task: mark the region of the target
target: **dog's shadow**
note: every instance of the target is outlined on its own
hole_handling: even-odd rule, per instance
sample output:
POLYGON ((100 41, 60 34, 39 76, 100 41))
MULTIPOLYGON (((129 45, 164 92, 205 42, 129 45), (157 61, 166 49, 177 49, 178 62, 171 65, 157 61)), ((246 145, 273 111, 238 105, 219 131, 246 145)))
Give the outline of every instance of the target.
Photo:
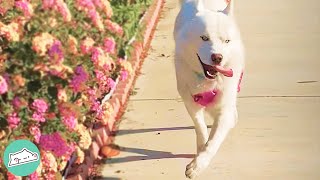
MULTIPOLYGON (((124 146, 120 147, 120 151, 125 152, 129 152, 137 154, 141 154, 141 155, 122 157, 116 157, 108 159, 105 159, 105 163, 109 164, 113 164, 129 162, 147 160, 161 159, 176 158, 194 158, 195 154, 173 154, 170 152, 153 150, 129 147, 122 147, 124 146)), ((194 128, 193 126, 187 126, 185 127, 180 127, 160 128, 141 129, 125 130, 119 130, 116 132, 116 136, 119 136, 129 134, 133 134, 151 132, 172 131, 191 129, 195 129, 194 128)), ((208 126, 209 129, 212 126, 208 126)))

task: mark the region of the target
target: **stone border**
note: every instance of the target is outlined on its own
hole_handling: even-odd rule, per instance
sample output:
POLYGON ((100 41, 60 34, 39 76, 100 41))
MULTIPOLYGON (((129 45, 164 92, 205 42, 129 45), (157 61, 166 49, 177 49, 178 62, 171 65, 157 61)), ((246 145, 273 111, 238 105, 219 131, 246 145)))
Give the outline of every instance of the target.
POLYGON ((108 121, 107 125, 98 127, 92 130, 92 143, 89 149, 85 152, 85 156, 83 164, 78 165, 73 165, 67 178, 67 180, 87 180, 93 169, 94 161, 101 158, 99 154, 100 148, 113 142, 114 132, 117 130, 116 123, 120 118, 123 114, 127 104, 130 94, 132 88, 140 71, 141 66, 145 57, 150 46, 151 40, 156 26, 165 0, 154 0, 144 15, 142 19, 142 23, 145 27, 142 37, 144 37, 140 41, 136 41, 132 44, 133 48, 130 58, 128 60, 131 62, 134 73, 128 77, 125 81, 119 81, 115 90, 111 98, 106 102, 109 102, 113 108, 114 113, 113 114, 108 121))

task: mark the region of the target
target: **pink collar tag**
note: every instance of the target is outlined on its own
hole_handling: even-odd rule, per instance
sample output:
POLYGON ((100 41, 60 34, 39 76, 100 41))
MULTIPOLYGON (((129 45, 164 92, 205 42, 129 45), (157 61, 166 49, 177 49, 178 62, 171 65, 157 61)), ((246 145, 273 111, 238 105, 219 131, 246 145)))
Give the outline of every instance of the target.
POLYGON ((217 91, 213 90, 214 91, 209 91, 201 93, 199 93, 195 95, 193 95, 193 98, 195 102, 201 105, 206 107, 207 106, 215 101, 215 98, 218 93, 217 91))
MULTIPOLYGON (((215 102, 216 98, 216 96, 218 93, 218 91, 216 90, 211 90, 213 91, 208 91, 200 93, 193 95, 192 96, 194 100, 194 102, 195 102, 202 106, 206 107, 210 104, 215 102)), ((243 76, 243 72, 242 72, 240 77, 239 80, 237 90, 237 92, 240 92, 240 86, 243 76)))

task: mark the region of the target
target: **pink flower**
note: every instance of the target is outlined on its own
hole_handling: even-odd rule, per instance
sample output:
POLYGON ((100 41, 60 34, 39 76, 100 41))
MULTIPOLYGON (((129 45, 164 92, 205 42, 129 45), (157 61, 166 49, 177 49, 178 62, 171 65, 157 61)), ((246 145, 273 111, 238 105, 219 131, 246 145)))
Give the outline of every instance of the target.
POLYGON ((29 175, 30 180, 39 180, 38 174, 36 170, 35 172, 29 175))
POLYGON ((111 118, 114 113, 114 112, 113 108, 111 104, 107 102, 108 103, 105 103, 101 106, 100 107, 98 111, 97 112, 97 119, 101 120, 102 124, 107 124, 108 120, 111 118))
POLYGON ((73 130, 76 127, 77 123, 77 119, 75 113, 71 112, 69 112, 68 115, 64 116, 62 116, 62 121, 66 126, 69 130, 73 130))
POLYGON ((109 92, 115 85, 115 83, 113 79, 109 77, 101 71, 97 70, 95 72, 97 81, 99 85, 99 90, 104 93, 109 92))
POLYGON ((52 8, 55 4, 56 0, 42 0, 42 7, 43 9, 47 9, 52 8))
POLYGON ((34 141, 37 143, 39 143, 41 135, 41 132, 39 128, 37 127, 39 126, 32 126, 29 128, 30 134, 34 136, 34 141))
POLYGON ((113 10, 112 10, 110 2, 107 0, 93 0, 93 1, 96 6, 97 7, 103 11, 107 17, 107 18, 111 18, 111 17, 113 14, 113 10))
POLYGON ((109 53, 113 54, 115 53, 115 49, 116 45, 115 40, 111 37, 107 38, 105 38, 104 41, 104 50, 109 53))
POLYGON ((123 34, 123 31, 122 27, 118 24, 114 22, 110 21, 112 20, 107 19, 105 22, 106 28, 111 32, 120 36, 124 35, 123 34))
POLYGON ((38 122, 45 122, 46 120, 43 113, 34 112, 32 116, 32 120, 33 119, 38 122))
POLYGON ((109 89, 113 89, 115 86, 115 81, 111 78, 109 77, 107 80, 107 86, 111 88, 109 89))
POLYGON ((0 76, 0 95, 6 93, 8 90, 8 86, 7 82, 3 76, 0 76))
POLYGON ((102 19, 100 15, 97 11, 96 8, 91 0, 77 0, 76 4, 76 8, 80 11, 84 11, 85 12, 87 17, 90 18, 94 25, 101 31, 105 30, 104 29, 104 27, 102 19))
POLYGON ((47 151, 51 151, 52 153, 58 157, 65 156, 70 156, 74 150, 74 148, 71 144, 71 146, 68 146, 67 142, 64 140, 58 132, 56 132, 52 134, 42 135, 40 138, 40 146, 43 150, 47 151))
POLYGON ((57 96, 59 102, 67 102, 68 98, 67 95, 66 90, 61 87, 62 86, 57 86, 58 91, 57 96))
POLYGON ((101 8, 102 8, 102 4, 101 0, 92 0, 92 1, 96 7, 101 8))
POLYGON ((120 80, 124 81, 125 80, 126 80, 128 76, 128 72, 124 70, 123 69, 120 73, 120 80))
POLYGON ((68 8, 67 4, 62 0, 43 0, 42 3, 42 8, 45 9, 52 9, 60 13, 62 16, 64 20, 64 21, 69 22, 71 21, 71 14, 69 9, 68 8))
POLYGON ((67 4, 62 1, 64 0, 56 0, 57 4, 56 2, 56 8, 59 13, 60 11, 60 13, 63 17, 64 21, 69 22, 71 21, 71 15, 70 11, 67 6, 67 4))
POLYGON ((56 159, 54 155, 49 151, 45 151, 42 149, 41 148, 40 154, 41 157, 42 171, 46 172, 46 179, 51 180, 55 180, 55 172, 57 172, 57 167, 58 167, 56 159))
POLYGON ((6 180, 22 180, 22 179, 20 176, 16 176, 14 175, 8 171, 7 174, 8 179, 6 180))
POLYGON ((101 56, 105 55, 104 54, 101 48, 97 47, 94 47, 92 50, 92 54, 91 58, 92 62, 96 65, 100 63, 99 62, 101 58, 101 56))
POLYGON ((94 101, 90 108, 91 111, 97 112, 98 111, 100 106, 100 102, 98 101, 94 101))
POLYGON ((95 9, 90 9, 88 13, 88 15, 91 20, 96 27, 101 31, 105 30, 104 29, 104 27, 101 16, 100 15, 95 9))
POLYGON ((44 113, 46 112, 48 108, 48 104, 42 99, 35 99, 33 103, 32 102, 32 107, 36 112, 40 113, 44 113))
POLYGON ((21 105, 21 102, 19 97, 14 97, 13 101, 12 99, 12 105, 15 107, 13 108, 19 109, 21 105))
POLYGON ((31 108, 35 111, 32 116, 33 119, 38 122, 45 122, 46 120, 44 116, 44 114, 47 110, 48 108, 48 104, 42 99, 35 99, 33 103, 32 104, 31 108))
POLYGON ((82 53, 85 54, 89 54, 91 51, 95 42, 94 41, 92 38, 87 37, 87 38, 83 40, 80 44, 80 48, 82 53))
POLYGON ((18 110, 22 108, 27 106, 28 105, 26 101, 22 98, 15 96, 17 97, 14 97, 12 101, 12 105, 14 109, 18 110))
POLYGON ((107 72, 108 71, 112 68, 114 64, 112 58, 100 47, 94 47, 92 50, 92 54, 91 59, 97 70, 98 69, 102 69, 107 72))
POLYGON ((14 113, 9 114, 7 118, 7 122, 8 122, 10 128, 16 128, 20 122, 20 118, 18 117, 16 112, 12 112, 14 113))
POLYGON ((75 70, 75 74, 72 79, 70 83, 70 85, 74 92, 78 92, 82 91, 86 81, 87 81, 89 77, 85 70, 84 70, 82 66, 77 66, 75 70))
POLYGON ((47 33, 41 33, 41 34, 34 37, 32 41, 32 48, 37 54, 41 56, 45 56, 47 51, 49 47, 51 47, 55 40, 55 39, 51 34, 47 33))
POLYGON ((62 63, 64 59, 64 55, 63 55, 61 42, 59 40, 55 40, 48 52, 49 56, 51 60, 54 64, 60 64, 62 63))
POLYGON ((95 7, 92 1, 90 0, 77 0, 76 2, 76 6, 78 10, 88 11, 90 9, 95 9, 95 7))
POLYGON ((78 118, 76 113, 70 105, 66 104, 61 104, 59 107, 59 109, 63 124, 67 127, 69 131, 75 130, 74 129, 78 123, 77 117, 78 118))
POLYGON ((123 71, 127 71, 128 73, 128 75, 133 73, 133 71, 132 64, 128 61, 119 59, 119 62, 121 66, 121 68, 123 71))
POLYGON ((24 16, 28 18, 32 16, 33 12, 33 10, 32 6, 29 2, 25 0, 20 0, 22 1, 16 1, 15 4, 16 7, 23 12, 24 16))

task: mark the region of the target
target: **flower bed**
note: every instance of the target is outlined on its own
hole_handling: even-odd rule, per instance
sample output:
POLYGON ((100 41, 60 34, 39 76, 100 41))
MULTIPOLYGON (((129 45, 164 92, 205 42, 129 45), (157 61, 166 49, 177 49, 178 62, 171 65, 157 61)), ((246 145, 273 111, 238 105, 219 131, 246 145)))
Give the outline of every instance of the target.
MULTIPOLYGON (((41 153, 41 164, 36 172, 29 176, 32 180, 42 176, 48 179, 60 178, 72 154, 76 157, 75 162, 79 164, 83 162, 85 156, 84 152, 91 146, 91 130, 94 124, 106 125, 113 111, 109 102, 101 103, 105 96, 109 97, 117 82, 125 81, 128 76, 133 73, 131 63, 125 60, 131 49, 127 47, 130 39, 140 31, 139 21, 142 14, 150 3, 150 0, 137 0, 135 2, 120 0, 68 0, 0 0, 0 129, 0 152, 2 157, 5 148, 9 143, 17 139, 29 139, 37 145, 41 153)), ((14 179, 13 175, 6 171, 0 158, 0 179, 14 179)))

